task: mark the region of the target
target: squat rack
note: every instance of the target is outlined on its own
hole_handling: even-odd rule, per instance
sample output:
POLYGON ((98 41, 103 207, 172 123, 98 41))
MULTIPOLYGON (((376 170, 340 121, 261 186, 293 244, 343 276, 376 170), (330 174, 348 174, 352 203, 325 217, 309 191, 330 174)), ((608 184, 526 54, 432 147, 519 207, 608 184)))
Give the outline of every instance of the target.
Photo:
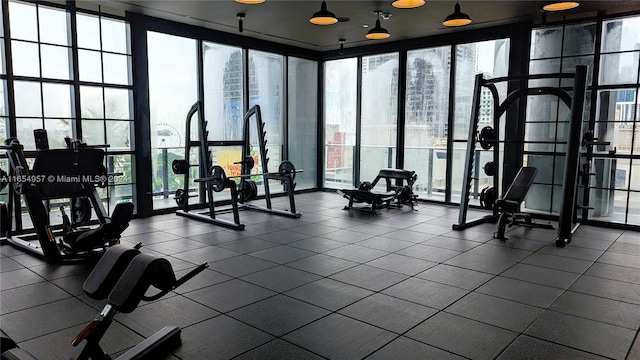
MULTIPOLYGON (((587 66, 576 66, 576 73, 561 73, 526 75, 485 79, 483 74, 476 75, 472 104, 472 108, 464 167, 464 175, 461 192, 458 221, 451 227, 455 230, 462 230, 480 224, 488 222, 495 223, 499 217, 498 208, 494 206, 491 214, 473 220, 467 221, 467 215, 471 186, 474 180, 473 176, 476 144, 480 142, 478 138, 478 126, 482 88, 488 89, 492 95, 494 108, 493 117, 493 145, 500 142, 499 129, 500 119, 514 101, 528 96, 553 95, 559 98, 570 110, 569 138, 567 144, 567 151, 565 160, 562 186, 563 192, 556 246, 562 247, 571 242, 571 237, 579 225, 576 221, 576 200, 578 173, 579 169, 583 112, 586 90, 587 66), (573 79, 574 83, 571 92, 559 87, 529 87, 529 84, 509 93, 501 103, 496 84, 515 81, 523 83, 529 80, 538 80, 540 79, 573 79)), ((499 146, 493 146, 493 160, 496 165, 493 177, 493 189, 500 189, 499 165, 499 146)))

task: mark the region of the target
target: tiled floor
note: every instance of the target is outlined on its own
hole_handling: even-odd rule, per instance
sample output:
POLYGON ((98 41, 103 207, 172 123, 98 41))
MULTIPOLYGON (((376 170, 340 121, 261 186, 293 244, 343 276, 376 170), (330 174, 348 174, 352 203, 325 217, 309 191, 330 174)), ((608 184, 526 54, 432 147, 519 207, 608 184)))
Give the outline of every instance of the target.
MULTIPOLYGON (((296 202, 304 217, 296 220, 250 210, 240 213, 247 230, 235 231, 171 215, 134 220, 122 239, 124 244, 144 243, 143 251, 169 259, 178 275, 206 260, 210 268, 159 301, 142 304, 131 314, 118 314, 102 343, 105 350, 116 355, 169 323, 182 327, 182 345, 165 359, 463 359, 640 359, 640 233, 581 226, 568 248, 555 248, 555 231, 519 228, 512 228, 507 242, 492 239, 493 224, 480 225, 460 232, 450 230, 457 217, 457 208, 420 204, 418 211, 387 209, 378 214, 341 210, 347 201, 332 192, 296 195, 296 202)), ((40 359, 60 359, 70 352, 69 341, 104 305, 85 296, 80 287, 91 268, 89 264, 49 265, 8 245, 1 246, 1 329, 40 359)))

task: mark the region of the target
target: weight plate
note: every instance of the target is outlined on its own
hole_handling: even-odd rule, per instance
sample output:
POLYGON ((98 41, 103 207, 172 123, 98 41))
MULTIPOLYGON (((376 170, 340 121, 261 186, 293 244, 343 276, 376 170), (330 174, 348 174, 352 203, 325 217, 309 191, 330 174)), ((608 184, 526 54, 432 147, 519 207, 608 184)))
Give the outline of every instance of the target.
POLYGON ((216 192, 220 192, 224 190, 226 183, 227 179, 226 174, 223 168, 219 165, 215 165, 211 168, 209 177, 213 179, 209 182, 209 186, 211 186, 212 190, 216 192))
POLYGON ((372 190, 373 187, 371 182, 365 181, 366 182, 362 182, 359 187, 359 190, 368 191, 372 190))
POLYGON ((492 187, 485 187, 481 192, 479 198, 480 204, 483 208, 488 210, 492 210, 495 204, 496 200, 496 193, 494 188, 492 187))
POLYGON ((186 174, 188 171, 189 166, 186 159, 176 159, 172 161, 172 171, 176 174, 186 174))
POLYGON ((188 195, 186 193, 183 189, 177 189, 175 192, 174 199, 179 207, 184 209, 184 208, 187 203, 187 199, 188 195))
POLYGON ((286 160, 282 162, 281 163, 278 170, 279 174, 284 176, 286 175, 290 176, 292 180, 294 180, 296 175, 296 172, 295 167, 291 161, 286 160))
POLYGON ((73 222, 81 224, 87 222, 91 220, 91 210, 92 208, 90 200, 86 197, 76 198, 74 205, 74 211, 72 212, 73 222))
POLYGON ((241 194, 243 201, 249 201, 253 199, 257 196, 257 184, 252 180, 245 180, 243 183, 243 188, 241 194))
POLYGON ((480 132, 478 138, 481 147, 485 150, 490 150, 494 145, 495 140, 496 142, 496 136, 495 131, 492 127, 488 126, 485 126, 480 132))
POLYGON ((486 163, 483 168, 486 175, 489 176, 494 176, 496 168, 495 167, 495 163, 492 161, 490 161, 486 163))

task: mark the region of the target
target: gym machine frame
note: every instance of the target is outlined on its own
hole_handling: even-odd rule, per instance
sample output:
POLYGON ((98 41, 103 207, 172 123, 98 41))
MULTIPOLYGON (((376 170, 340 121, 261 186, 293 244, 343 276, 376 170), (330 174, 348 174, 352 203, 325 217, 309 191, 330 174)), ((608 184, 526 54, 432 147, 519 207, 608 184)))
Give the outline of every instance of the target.
MULTIPOLYGON (((470 190, 473 180, 472 176, 476 143, 479 142, 477 135, 481 92, 483 86, 489 90, 493 98, 494 109, 493 124, 494 133, 493 148, 493 164, 499 164, 499 124, 501 116, 505 113, 511 104, 522 97, 540 95, 554 95, 570 108, 570 121, 569 136, 565 160, 563 182, 563 193, 556 246, 562 247, 571 242, 571 237, 579 225, 576 221, 575 209, 580 155, 583 110, 586 92, 587 66, 577 66, 575 74, 563 73, 527 75, 486 79, 480 74, 476 75, 472 106, 471 121, 469 128, 468 139, 461 198, 459 209, 458 222, 451 227, 455 230, 462 230, 480 224, 488 222, 495 223, 499 216, 498 209, 495 205, 491 214, 473 220, 467 221, 467 211, 469 207, 469 200, 470 190), (536 79, 573 79, 574 83, 572 88, 573 96, 568 91, 558 87, 532 87, 528 86, 512 91, 501 103, 496 85, 498 83, 516 81, 522 82, 536 79)), ((493 189, 499 189, 499 168, 495 165, 495 172, 493 176, 493 189)))
MULTIPOLYGON (((80 152, 86 152, 94 157, 104 157, 104 152, 99 149, 87 147, 81 148, 75 147, 67 149, 43 150, 36 151, 36 160, 34 164, 34 169, 29 169, 22 145, 14 138, 10 138, 0 148, 6 152, 10 168, 9 176, 26 180, 18 182, 8 182, 8 195, 9 199, 6 223, 6 236, 2 240, 22 249, 43 257, 50 263, 59 263, 66 259, 77 257, 82 254, 88 254, 92 252, 86 249, 77 251, 62 244, 62 240, 57 241, 53 228, 49 225, 49 215, 42 202, 53 199, 82 197, 88 199, 95 210, 99 227, 111 222, 93 182, 78 181, 72 192, 64 192, 65 185, 61 185, 62 190, 46 183, 52 182, 45 178, 58 175, 73 177, 91 176, 95 178, 99 175, 106 175, 106 170, 102 165, 102 159, 98 164, 101 168, 100 173, 86 173, 82 172, 77 174, 64 173, 65 167, 61 167, 53 161, 51 165, 46 161, 45 167, 53 168, 61 173, 41 173, 36 169, 39 154, 55 155, 64 152, 69 152, 73 153, 65 158, 76 156, 72 168, 78 165, 80 152), (12 229, 14 216, 17 224, 21 224, 19 207, 21 194, 24 198, 25 204, 33 224, 35 234, 14 235, 12 229)), ((97 161, 87 161, 82 164, 90 163, 95 169, 97 161)), ((102 246, 100 251, 104 251, 106 246, 102 246)))
POLYGON ((243 230, 246 226, 239 221, 239 210, 244 209, 258 210, 286 217, 298 218, 302 215, 296 211, 294 195, 295 185, 294 181, 296 173, 303 170, 296 170, 292 163, 284 160, 280 165, 277 173, 268 173, 268 161, 265 134, 264 128, 265 124, 262 120, 260 106, 256 104, 246 112, 243 118, 243 140, 237 141, 212 142, 207 140, 208 136, 207 123, 204 119, 201 102, 196 102, 188 113, 186 121, 186 131, 190 136, 192 117, 198 112, 199 133, 199 141, 188 140, 185 145, 185 160, 174 160, 172 167, 175 174, 185 174, 183 188, 176 191, 175 199, 180 209, 176 211, 177 215, 194 219, 237 230, 243 230), (223 168, 217 165, 212 165, 211 155, 208 150, 208 146, 228 146, 230 145, 242 146, 242 160, 234 164, 241 164, 241 175, 228 177, 223 168), (207 198, 201 197, 201 201, 207 201, 208 213, 189 212, 189 198, 198 195, 189 195, 189 170, 190 166, 199 166, 199 178, 193 180, 200 184, 201 194, 206 191, 207 198), (280 210, 272 208, 269 180, 274 180, 282 182, 289 199, 290 211, 280 210), (258 136, 262 174, 251 174, 254 163, 251 153, 250 132, 250 118, 255 118, 258 136), (228 188, 231 193, 231 209, 216 210, 213 198, 214 192, 220 192, 228 188), (257 188, 255 182, 249 179, 254 176, 262 176, 265 189, 266 207, 246 202, 257 196, 257 188), (191 146, 199 146, 200 165, 191 165, 188 160, 191 146), (217 218, 215 214, 232 211, 233 221, 217 218), (232 180, 240 177, 240 187, 232 180))

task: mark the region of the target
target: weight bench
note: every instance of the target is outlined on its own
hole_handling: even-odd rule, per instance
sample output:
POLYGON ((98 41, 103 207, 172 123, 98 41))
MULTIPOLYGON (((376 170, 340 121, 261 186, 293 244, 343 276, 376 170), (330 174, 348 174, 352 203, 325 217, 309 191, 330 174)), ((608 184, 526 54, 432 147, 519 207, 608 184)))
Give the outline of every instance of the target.
POLYGON ((354 209, 363 210, 368 210, 375 213, 377 209, 387 207, 395 201, 398 208, 402 207, 403 204, 409 203, 413 211, 417 199, 417 195, 413 194, 412 187, 417 177, 414 171, 399 169, 381 169, 373 182, 362 182, 358 189, 346 189, 338 190, 337 193, 349 200, 348 205, 344 207, 344 210, 354 209), (386 185, 386 191, 377 191, 373 190, 377 183, 384 178, 386 185), (353 203, 363 203, 370 204, 370 207, 361 207, 357 208, 353 207, 353 203), (403 184, 406 180, 406 185, 395 185, 391 180, 398 180, 403 184))
MULTIPOLYGON (((99 343, 111 324, 114 316, 117 312, 129 313, 136 309, 140 301, 155 301, 184 283, 208 267, 206 262, 192 270, 180 279, 176 279, 170 262, 166 259, 142 253, 137 248, 129 248, 122 245, 116 245, 108 249, 83 284, 83 289, 88 296, 98 300, 107 299, 107 303, 98 316, 81 330, 71 342, 76 348, 70 359, 83 360, 91 359, 96 360, 111 359, 101 348, 99 343), (151 286, 159 291, 152 295, 145 295, 151 286)), ((121 355, 115 360, 152 359, 158 358, 159 351, 164 351, 168 347, 180 344, 180 328, 173 326, 167 326, 121 355)), ((14 348, 2 353, 1 360, 36 360, 33 356, 22 349, 14 348)))
POLYGON ((517 174, 507 191, 501 199, 496 200, 495 205, 500 215, 498 221, 498 226, 497 231, 493 234, 493 238, 501 240, 507 240, 505 234, 506 226, 521 225, 529 227, 548 228, 553 229, 553 226, 549 224, 537 224, 533 222, 530 214, 520 212, 520 205, 524 200, 530 188, 537 173, 537 168, 531 167, 522 167, 517 174))

